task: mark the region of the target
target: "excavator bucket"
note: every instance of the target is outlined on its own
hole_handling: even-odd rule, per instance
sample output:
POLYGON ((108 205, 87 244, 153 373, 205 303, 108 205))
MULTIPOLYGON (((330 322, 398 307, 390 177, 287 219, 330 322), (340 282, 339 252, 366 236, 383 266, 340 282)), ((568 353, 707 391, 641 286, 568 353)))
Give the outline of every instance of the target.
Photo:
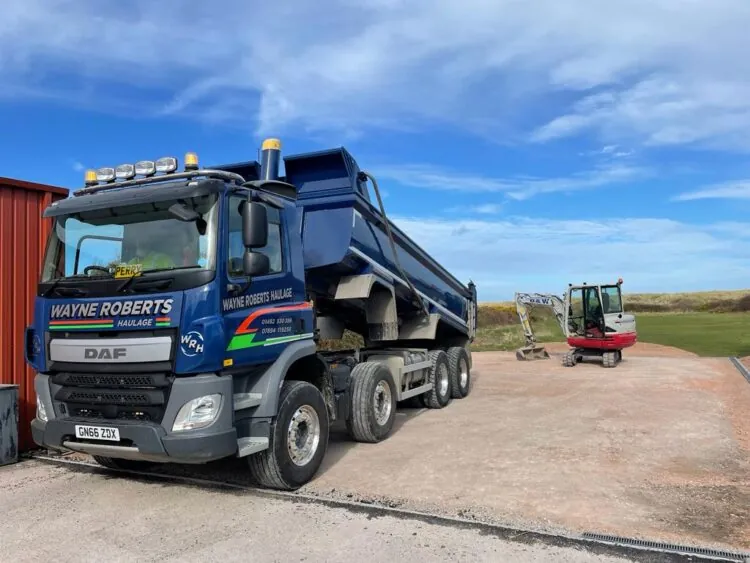
POLYGON ((551 358, 549 354, 543 346, 537 345, 528 345, 516 350, 516 356, 519 361, 528 361, 551 358))

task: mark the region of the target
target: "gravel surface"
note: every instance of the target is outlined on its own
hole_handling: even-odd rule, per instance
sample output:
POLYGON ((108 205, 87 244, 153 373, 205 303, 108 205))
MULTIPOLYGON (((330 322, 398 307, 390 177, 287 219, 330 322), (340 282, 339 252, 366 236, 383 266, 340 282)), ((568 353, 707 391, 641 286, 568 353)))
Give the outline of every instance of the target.
MULTIPOLYGON (((356 444, 349 439, 340 424, 334 429, 329 450, 320 473, 300 493, 326 498, 358 501, 464 518, 517 528, 550 532, 592 532, 721 548, 750 550, 750 417, 750 386, 728 360, 697 357, 686 353, 671 358, 666 347, 641 346, 637 354, 626 354, 620 366, 609 370, 595 363, 563 368, 557 356, 548 361, 518 362, 511 352, 474 353, 474 386, 468 398, 454 401, 444 410, 400 408, 392 437, 379 444, 356 444)), ((155 466, 155 471, 252 485, 243 460, 232 459, 203 466, 155 466)))
MULTIPOLYGON (((264 498, 241 492, 224 492, 79 471, 33 461, 0 468, 1 539, 3 560, 16 562, 147 561, 328 561, 332 562, 371 561, 451 561, 490 561, 584 563, 633 561, 622 557, 587 552, 580 549, 501 540, 481 532, 384 516, 375 518, 343 509, 264 498)), ((668 559, 642 555, 639 560, 650 561, 668 559)))

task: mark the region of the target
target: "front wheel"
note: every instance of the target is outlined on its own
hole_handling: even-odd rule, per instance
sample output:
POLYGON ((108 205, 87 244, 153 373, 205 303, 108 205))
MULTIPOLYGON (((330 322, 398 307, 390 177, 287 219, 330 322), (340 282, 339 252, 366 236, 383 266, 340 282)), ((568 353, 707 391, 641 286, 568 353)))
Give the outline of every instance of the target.
POLYGON ((321 392, 312 384, 302 381, 285 381, 281 389, 277 419, 271 426, 269 448, 248 458, 249 469, 254 479, 261 485, 268 488, 284 490, 295 490, 308 482, 317 472, 321 464, 327 448, 329 436, 329 419, 327 409, 321 392))

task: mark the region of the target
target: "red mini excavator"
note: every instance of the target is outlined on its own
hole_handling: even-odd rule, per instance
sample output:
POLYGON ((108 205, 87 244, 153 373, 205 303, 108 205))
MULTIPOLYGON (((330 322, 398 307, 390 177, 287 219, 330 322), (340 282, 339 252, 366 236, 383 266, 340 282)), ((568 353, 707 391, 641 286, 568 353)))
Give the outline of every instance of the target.
POLYGON ((528 360, 549 358, 547 351, 537 344, 529 318, 527 307, 545 307, 553 310, 571 348, 564 356, 562 362, 564 366, 570 367, 581 361, 588 360, 600 361, 606 367, 614 367, 622 360, 622 350, 634 345, 637 340, 635 316, 624 312, 621 288, 623 282, 621 278, 614 284, 586 285, 575 286, 571 284, 563 298, 550 294, 526 293, 516 293, 515 298, 517 311, 526 337, 526 345, 515 352, 518 360, 528 360))

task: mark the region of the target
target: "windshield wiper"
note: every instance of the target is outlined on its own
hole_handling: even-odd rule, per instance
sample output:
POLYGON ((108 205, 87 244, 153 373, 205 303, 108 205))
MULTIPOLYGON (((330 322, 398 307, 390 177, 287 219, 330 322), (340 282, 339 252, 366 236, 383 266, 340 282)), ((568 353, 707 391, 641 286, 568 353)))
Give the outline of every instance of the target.
POLYGON ((59 295, 76 296, 83 296, 89 293, 87 290, 76 287, 66 286, 59 286, 60 282, 68 278, 57 278, 41 296, 46 297, 54 292, 59 295))
MULTIPOLYGON (((133 276, 125 281, 117 290, 119 292, 126 292, 128 289, 131 293, 138 290, 159 289, 164 290, 172 283, 172 279, 166 279, 156 280, 145 278, 141 278, 137 276, 133 276), (133 288, 130 287, 135 284, 133 288)), ((190 266, 175 267, 159 268, 144 270, 140 274, 164 272, 197 268, 201 268, 201 265, 192 265, 190 266)))
POLYGON ((181 270, 187 269, 202 268, 202 266, 198 265, 190 265, 192 266, 170 267, 162 268, 158 268, 143 270, 142 273, 150 273, 181 270))

